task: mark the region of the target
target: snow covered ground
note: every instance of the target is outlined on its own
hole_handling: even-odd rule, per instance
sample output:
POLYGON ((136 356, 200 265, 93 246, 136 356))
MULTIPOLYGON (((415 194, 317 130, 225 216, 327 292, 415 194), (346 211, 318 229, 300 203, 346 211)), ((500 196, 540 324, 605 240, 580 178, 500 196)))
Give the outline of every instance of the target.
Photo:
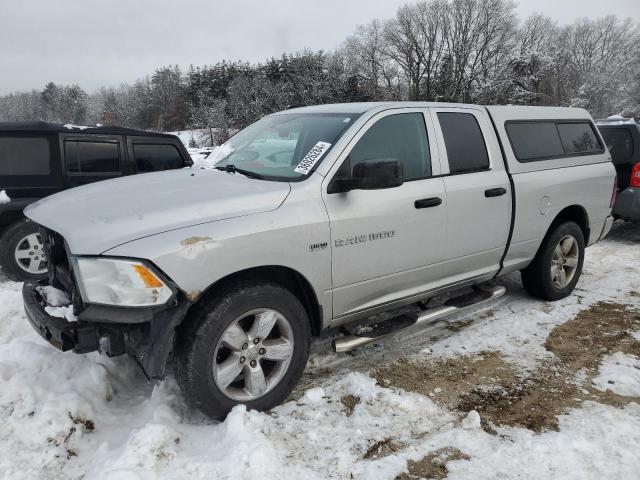
POLYGON ((303 381, 289 402, 264 414, 236 407, 222 424, 187 409, 173 378, 150 385, 129 359, 59 353, 34 333, 23 315, 19 284, 0 279, 0 478, 5 479, 200 479, 208 478, 348 479, 408 479, 425 477, 459 479, 527 478, 534 479, 636 479, 640 477, 640 247, 640 225, 619 224, 606 241, 588 249, 583 276, 574 295, 555 304, 533 300, 524 293, 517 275, 500 280, 510 292, 495 304, 443 322, 400 334, 346 356, 329 353, 326 341, 316 344, 303 381))

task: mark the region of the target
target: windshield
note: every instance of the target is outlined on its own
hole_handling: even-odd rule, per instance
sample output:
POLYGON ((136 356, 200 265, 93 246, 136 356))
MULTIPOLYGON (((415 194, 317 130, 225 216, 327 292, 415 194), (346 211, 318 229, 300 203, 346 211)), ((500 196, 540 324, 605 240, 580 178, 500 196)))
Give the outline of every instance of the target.
POLYGON ((321 160, 358 115, 348 114, 293 113, 268 116, 240 131, 214 152, 216 168, 226 168, 232 171, 232 167, 260 178, 283 181, 294 181, 304 179, 321 160))

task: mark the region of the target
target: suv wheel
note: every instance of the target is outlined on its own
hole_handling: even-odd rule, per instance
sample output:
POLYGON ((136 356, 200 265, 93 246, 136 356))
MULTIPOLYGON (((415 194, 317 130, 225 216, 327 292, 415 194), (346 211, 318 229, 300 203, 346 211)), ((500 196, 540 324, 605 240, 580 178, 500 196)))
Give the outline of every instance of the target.
POLYGON ((566 297, 572 292, 579 279, 582 270, 585 252, 585 246, 584 237, 581 229, 575 222, 566 222, 557 226, 545 239, 532 263, 525 269, 521 273, 523 284, 526 290, 534 296, 546 300, 558 300, 566 297))
POLYGON ((11 279, 17 281, 37 280, 47 277, 47 260, 37 225, 27 220, 22 220, 10 226, 4 233, 0 239, 0 265, 7 276, 11 279))
POLYGON ((274 407, 286 399, 293 389, 301 376, 307 361, 310 337, 308 316, 300 301, 290 292, 277 284, 267 283, 236 283, 233 288, 228 288, 196 309, 179 332, 175 346, 176 378, 188 402, 212 417, 222 419, 236 404, 245 404, 250 409, 265 410, 274 407))

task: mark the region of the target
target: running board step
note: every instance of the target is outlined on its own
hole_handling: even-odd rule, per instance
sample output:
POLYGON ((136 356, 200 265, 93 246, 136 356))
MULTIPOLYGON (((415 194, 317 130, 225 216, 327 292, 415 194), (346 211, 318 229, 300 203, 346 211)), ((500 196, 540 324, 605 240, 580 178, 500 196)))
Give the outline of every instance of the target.
POLYGON ((377 328, 365 333, 342 336, 332 340, 333 350, 337 353, 343 353, 383 338, 417 324, 433 322, 454 313, 458 313, 467 309, 502 297, 506 293, 506 289, 503 285, 493 287, 477 287, 473 293, 450 299, 444 305, 427 310, 417 315, 403 315, 384 322, 377 328))

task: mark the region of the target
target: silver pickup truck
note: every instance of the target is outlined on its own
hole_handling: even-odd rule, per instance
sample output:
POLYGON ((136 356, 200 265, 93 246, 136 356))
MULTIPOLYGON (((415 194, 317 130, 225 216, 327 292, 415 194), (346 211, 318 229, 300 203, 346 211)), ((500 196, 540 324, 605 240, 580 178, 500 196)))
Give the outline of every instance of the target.
POLYGON ((26 314, 35 329, 55 347, 81 353, 99 350, 111 356, 130 354, 151 378, 163 378, 169 357, 173 358, 175 375, 188 401, 212 417, 223 417, 235 404, 244 403, 250 408, 267 409, 286 399, 303 372, 313 337, 333 334, 336 351, 345 351, 417 322, 431 320, 503 294, 504 287, 483 288, 485 281, 520 270, 524 287, 535 297, 553 301, 571 294, 580 276, 586 247, 606 236, 612 224, 611 207, 616 171, 589 114, 582 109, 418 103, 361 103, 318 106, 291 110, 267 116, 235 135, 212 154, 215 168, 208 170, 190 168, 111 180, 59 193, 26 208, 25 215, 39 225, 49 260, 49 281, 25 283, 23 291, 26 314), (51 286, 67 293, 76 318, 67 319, 47 315, 45 297, 51 286), (451 299, 432 308, 426 300, 441 294, 451 299))

